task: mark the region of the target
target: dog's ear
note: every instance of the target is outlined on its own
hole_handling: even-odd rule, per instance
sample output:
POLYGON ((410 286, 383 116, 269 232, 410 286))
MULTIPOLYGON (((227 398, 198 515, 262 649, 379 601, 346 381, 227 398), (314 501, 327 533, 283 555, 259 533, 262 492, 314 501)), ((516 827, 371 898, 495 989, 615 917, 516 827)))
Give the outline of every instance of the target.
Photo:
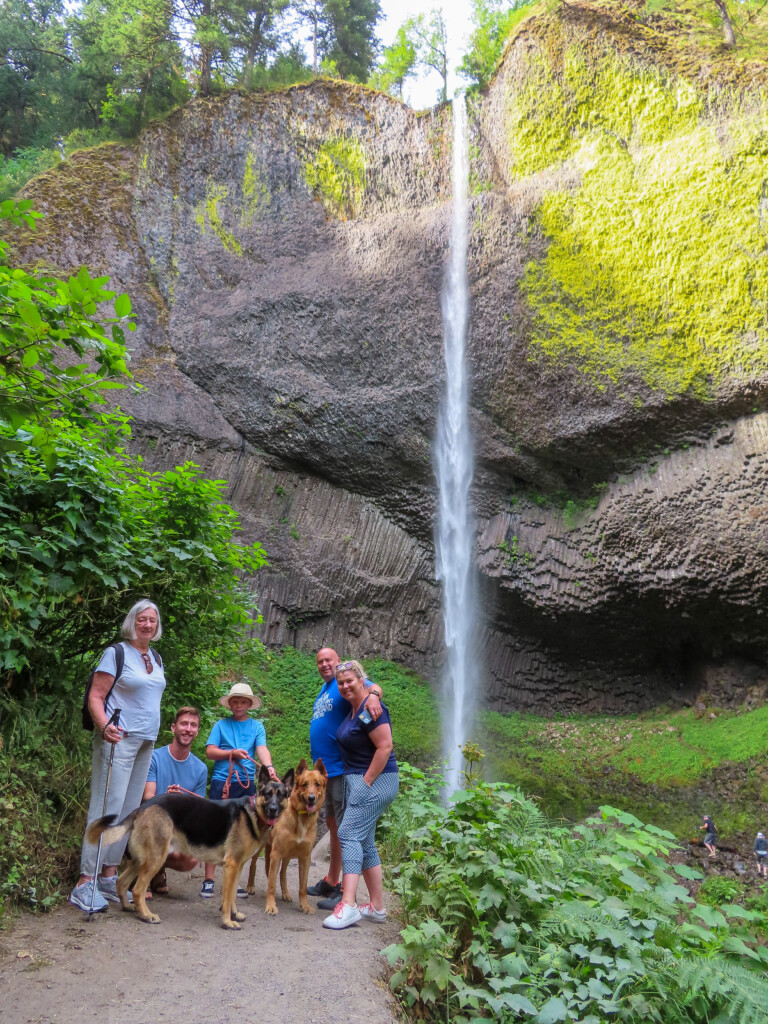
POLYGON ((285 774, 282 779, 282 783, 285 785, 289 795, 291 793, 295 783, 295 773, 293 768, 290 768, 285 774))
POLYGON ((297 777, 301 775, 308 770, 308 765, 306 761, 303 757, 299 763, 296 769, 296 775, 297 777))
POLYGON ((258 777, 258 782, 259 786, 266 785, 270 780, 270 776, 268 768, 264 765, 261 765, 258 777))
POLYGON ((321 758, 318 758, 314 764, 314 770, 320 772, 323 776, 327 778, 327 771, 325 767, 321 758))

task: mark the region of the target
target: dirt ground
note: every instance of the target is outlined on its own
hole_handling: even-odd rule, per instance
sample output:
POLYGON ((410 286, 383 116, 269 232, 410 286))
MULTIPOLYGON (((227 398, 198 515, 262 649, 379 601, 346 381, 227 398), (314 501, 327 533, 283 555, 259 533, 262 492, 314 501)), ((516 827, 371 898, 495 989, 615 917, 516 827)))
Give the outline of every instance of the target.
MULTIPOLYGON (((145 925, 113 904, 89 923, 84 913, 68 905, 44 915, 22 915, 11 930, 0 935, 0 1016, 5 1024, 78 1024, 94 1020, 107 1024, 337 1024, 391 1024, 400 1019, 386 980, 386 963, 379 951, 397 937, 398 923, 391 914, 386 924, 363 923, 337 933, 321 927, 326 911, 307 916, 298 910, 296 863, 288 872, 293 904, 278 902, 279 916, 269 918, 264 912, 266 881, 260 859, 256 881, 257 894, 238 904, 246 916, 240 932, 227 932, 218 925, 221 869, 216 874, 216 899, 199 898, 202 867, 189 875, 168 871, 170 896, 154 897, 151 908, 161 917, 161 924, 145 925)), ((310 873, 310 884, 325 872, 324 842, 318 844, 310 873)), ((367 898, 362 881, 358 900, 367 898)))

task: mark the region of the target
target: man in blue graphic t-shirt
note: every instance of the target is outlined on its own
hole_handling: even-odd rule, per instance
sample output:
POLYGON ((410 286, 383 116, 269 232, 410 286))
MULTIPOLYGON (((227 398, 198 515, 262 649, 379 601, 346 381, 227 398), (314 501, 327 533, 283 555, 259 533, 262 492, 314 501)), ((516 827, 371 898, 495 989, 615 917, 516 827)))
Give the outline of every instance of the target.
MULTIPOLYGON (((141 800, 145 801, 168 792, 179 792, 186 790, 205 797, 208 775, 207 769, 203 761, 191 753, 191 745, 199 733, 200 723, 200 713, 196 707, 184 706, 177 711, 171 727, 173 738, 171 744, 153 751, 148 777, 141 800)), ((168 892, 165 868, 181 871, 191 871, 197 864, 197 860, 189 855, 174 852, 169 855, 163 868, 150 883, 151 891, 164 894, 168 892)))
MULTIPOLYGON (((317 905, 322 908, 331 910, 342 896, 340 878, 342 865, 341 848, 338 838, 338 830, 343 814, 343 765, 336 740, 336 732, 343 719, 351 712, 350 704, 340 696, 335 677, 335 670, 340 661, 338 654, 331 648, 326 647, 319 650, 316 657, 317 665, 323 684, 314 705, 310 729, 310 745, 312 762, 321 757, 328 774, 325 804, 326 821, 330 838, 330 859, 328 875, 306 890, 309 895, 324 897, 317 905)), ((374 719, 378 719, 382 712, 380 700, 382 693, 381 687, 366 680, 366 685, 371 689, 371 696, 366 705, 374 719)))

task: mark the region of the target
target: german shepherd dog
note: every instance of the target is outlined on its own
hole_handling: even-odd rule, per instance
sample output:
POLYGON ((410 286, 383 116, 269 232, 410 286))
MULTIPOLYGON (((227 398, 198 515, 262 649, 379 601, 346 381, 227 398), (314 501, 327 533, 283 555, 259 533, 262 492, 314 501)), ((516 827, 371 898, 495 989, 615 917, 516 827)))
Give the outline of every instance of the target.
POLYGON ((271 839, 271 855, 269 867, 265 912, 271 916, 278 913, 275 900, 277 873, 280 868, 281 897, 284 901, 293 902, 287 887, 287 867, 292 857, 297 857, 299 862, 299 898, 301 910, 308 915, 315 912, 307 901, 307 884, 311 854, 315 842, 319 812, 325 801, 327 773, 322 761, 319 757, 310 771, 304 758, 300 761, 295 774, 295 781, 287 807, 276 823, 271 839))
POLYGON ((209 863, 224 864, 221 927, 237 930, 245 916, 236 909, 237 884, 245 862, 261 849, 286 806, 294 783, 295 772, 291 767, 280 782, 271 782, 267 767, 261 766, 256 796, 223 801, 214 801, 190 795, 167 793, 148 801, 117 824, 113 824, 116 815, 108 815, 92 823, 85 833, 89 842, 96 843, 102 834, 106 843, 113 843, 129 835, 128 850, 131 859, 118 877, 117 890, 124 911, 136 910, 141 921, 157 924, 161 919, 147 908, 145 893, 150 880, 162 867, 170 851, 182 852, 209 863), (127 891, 133 885, 134 905, 127 901, 127 891))

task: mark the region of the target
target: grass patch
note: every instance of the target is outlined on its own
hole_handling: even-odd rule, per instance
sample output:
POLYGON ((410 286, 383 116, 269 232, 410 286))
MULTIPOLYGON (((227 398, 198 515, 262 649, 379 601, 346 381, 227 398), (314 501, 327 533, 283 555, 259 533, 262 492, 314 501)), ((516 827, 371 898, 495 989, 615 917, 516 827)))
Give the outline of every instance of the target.
POLYGON ((720 711, 715 719, 700 717, 690 709, 674 710, 664 709, 623 717, 594 716, 572 717, 555 721, 538 716, 484 711, 480 717, 484 743, 489 743, 491 758, 498 774, 506 775, 518 763, 535 764, 545 771, 560 771, 564 769, 600 771, 607 767, 627 773, 648 785, 679 786, 693 784, 708 771, 726 762, 740 762, 768 753, 768 709, 767 705, 752 712, 720 711))
POLYGON ((715 815, 721 832, 731 838, 751 835, 763 823, 766 788, 760 772, 768 747, 768 706, 751 711, 717 711, 717 718, 699 717, 692 709, 663 709, 622 717, 580 716, 551 720, 539 716, 485 711, 480 714, 481 743, 486 747, 489 776, 518 785, 525 791, 539 797, 546 812, 578 820, 608 799, 675 832, 681 838, 696 834, 698 819, 705 808, 715 815), (722 792, 711 784, 718 771, 730 779, 722 792))

